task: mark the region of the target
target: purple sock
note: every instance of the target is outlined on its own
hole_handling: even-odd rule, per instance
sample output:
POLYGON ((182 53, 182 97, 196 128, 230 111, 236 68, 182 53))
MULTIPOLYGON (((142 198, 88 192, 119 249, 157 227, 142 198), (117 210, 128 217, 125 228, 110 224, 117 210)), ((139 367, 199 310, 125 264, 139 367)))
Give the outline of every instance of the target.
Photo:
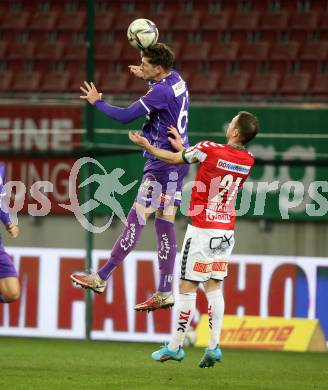
POLYGON ((160 281, 158 291, 163 292, 168 292, 172 291, 172 285, 173 277, 174 265, 177 249, 176 238, 174 224, 168 221, 158 218, 155 219, 155 224, 157 236, 158 257, 160 273, 160 281))
POLYGON ((145 224, 139 224, 138 216, 136 211, 133 207, 127 216, 127 220, 128 224, 124 229, 122 233, 116 241, 112 249, 111 254, 109 259, 106 263, 98 272, 99 277, 103 280, 107 280, 112 272, 125 258, 132 250, 135 246, 139 239, 145 224))

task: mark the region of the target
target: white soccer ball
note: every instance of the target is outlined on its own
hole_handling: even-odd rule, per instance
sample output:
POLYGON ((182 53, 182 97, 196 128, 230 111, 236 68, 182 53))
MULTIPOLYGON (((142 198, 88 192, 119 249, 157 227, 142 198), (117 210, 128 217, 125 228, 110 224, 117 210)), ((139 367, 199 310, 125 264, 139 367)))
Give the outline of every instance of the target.
POLYGON ((158 30, 155 24, 151 21, 147 19, 140 18, 133 21, 129 26, 127 32, 127 37, 129 42, 134 48, 139 49, 145 49, 150 47, 156 44, 158 39, 158 34, 159 36, 158 30))

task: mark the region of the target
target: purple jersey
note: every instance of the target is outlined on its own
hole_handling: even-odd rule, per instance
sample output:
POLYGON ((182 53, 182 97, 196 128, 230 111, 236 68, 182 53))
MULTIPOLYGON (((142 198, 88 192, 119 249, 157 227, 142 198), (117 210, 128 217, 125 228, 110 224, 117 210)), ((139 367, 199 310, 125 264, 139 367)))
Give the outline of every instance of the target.
MULTIPOLYGON (((189 98, 186 84, 179 74, 172 69, 170 75, 160 81, 152 83, 150 90, 142 97, 139 100, 147 111, 147 120, 144 124, 142 129, 145 136, 151 144, 159 148, 176 151, 171 146, 168 137, 167 128, 171 125, 177 128, 181 136, 184 147, 189 147, 187 131, 188 121, 189 98)), ((152 160, 157 159, 152 155, 145 151, 145 156, 152 160)))
MULTIPOLYGON (((133 103, 127 108, 122 108, 106 103, 104 100, 100 99, 95 102, 97 109, 112 118, 126 124, 134 120, 139 117, 146 115, 147 119, 143 126, 143 131, 144 135, 151 144, 159 148, 175 151, 172 147, 168 139, 168 126, 173 126, 177 128, 181 136, 183 144, 185 148, 189 147, 187 132, 188 120, 189 98, 186 84, 179 74, 175 71, 171 70, 169 76, 157 82, 152 83, 148 92, 137 101, 133 103)), ((143 154, 150 160, 158 160, 153 155, 147 153, 143 154)))

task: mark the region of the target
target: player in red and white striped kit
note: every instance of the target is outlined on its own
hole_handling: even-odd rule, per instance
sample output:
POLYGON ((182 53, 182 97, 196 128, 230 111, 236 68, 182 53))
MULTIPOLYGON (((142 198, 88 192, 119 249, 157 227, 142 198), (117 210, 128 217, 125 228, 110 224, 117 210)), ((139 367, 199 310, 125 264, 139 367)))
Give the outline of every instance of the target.
POLYGON ((226 132, 227 144, 219 144, 209 141, 203 141, 192 147, 183 150, 179 135, 175 129, 171 127, 168 132, 175 138, 171 138, 171 144, 179 152, 175 153, 154 147, 143 137, 138 134, 130 132, 129 136, 130 140, 158 158, 168 163, 177 164, 185 162, 190 163, 200 163, 192 193, 189 211, 192 223, 187 228, 182 249, 180 284, 180 293, 176 320, 172 337, 170 343, 152 354, 153 359, 157 361, 175 360, 180 361, 184 358, 183 342, 196 308, 196 292, 199 282, 203 282, 208 301, 208 305, 210 336, 209 344, 199 364, 201 368, 210 367, 222 358, 219 342, 224 312, 224 301, 222 293, 222 281, 227 275, 228 260, 234 245, 234 225, 236 216, 234 206, 237 193, 242 187, 249 175, 255 159, 252 154, 246 150, 245 145, 256 136, 258 129, 258 121, 256 117, 248 112, 242 111, 232 119, 226 132))

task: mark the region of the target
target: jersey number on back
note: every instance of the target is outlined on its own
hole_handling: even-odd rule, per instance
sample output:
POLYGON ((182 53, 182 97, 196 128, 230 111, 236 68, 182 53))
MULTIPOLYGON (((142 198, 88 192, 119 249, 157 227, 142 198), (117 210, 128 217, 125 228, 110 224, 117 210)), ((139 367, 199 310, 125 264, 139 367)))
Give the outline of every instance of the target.
POLYGON ((188 121, 188 110, 185 110, 186 103, 188 102, 188 96, 186 92, 183 97, 182 107, 181 108, 178 119, 177 123, 177 127, 180 134, 184 134, 185 131, 187 127, 188 121))

